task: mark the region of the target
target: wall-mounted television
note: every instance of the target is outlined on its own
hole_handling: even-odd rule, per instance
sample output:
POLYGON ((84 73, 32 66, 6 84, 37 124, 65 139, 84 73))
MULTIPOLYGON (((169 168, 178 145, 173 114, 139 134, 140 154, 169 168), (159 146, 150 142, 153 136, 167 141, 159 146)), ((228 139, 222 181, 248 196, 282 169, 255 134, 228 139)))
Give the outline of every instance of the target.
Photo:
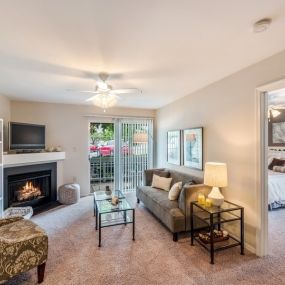
POLYGON ((10 122, 9 125, 9 149, 12 150, 19 150, 17 151, 26 150, 40 150, 45 149, 45 127, 44 125, 40 125, 23 123, 14 122, 10 122))

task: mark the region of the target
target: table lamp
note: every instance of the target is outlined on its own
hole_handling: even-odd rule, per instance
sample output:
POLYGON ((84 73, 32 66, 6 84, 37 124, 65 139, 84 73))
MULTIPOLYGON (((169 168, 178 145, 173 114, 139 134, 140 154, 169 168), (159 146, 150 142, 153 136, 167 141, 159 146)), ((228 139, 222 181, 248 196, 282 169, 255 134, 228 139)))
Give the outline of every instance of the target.
POLYGON ((204 184, 213 187, 208 197, 212 200, 212 204, 216 206, 221 206, 224 200, 224 196, 220 193, 219 187, 226 187, 228 182, 227 175, 227 165, 224 163, 211 162, 207 162, 205 165, 204 178, 204 184))

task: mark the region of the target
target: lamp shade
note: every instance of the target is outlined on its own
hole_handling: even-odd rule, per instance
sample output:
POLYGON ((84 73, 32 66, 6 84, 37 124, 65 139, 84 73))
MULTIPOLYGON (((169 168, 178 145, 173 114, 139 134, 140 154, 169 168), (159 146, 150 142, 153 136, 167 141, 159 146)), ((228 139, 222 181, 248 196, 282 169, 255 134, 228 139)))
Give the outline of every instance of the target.
POLYGON ((147 143, 148 141, 148 134, 146 133, 135 133, 133 139, 134 143, 147 143))
POLYGON ((205 165, 204 178, 204 184, 209 186, 216 187, 225 187, 228 185, 227 172, 227 165, 224 163, 211 162, 207 162, 205 165))

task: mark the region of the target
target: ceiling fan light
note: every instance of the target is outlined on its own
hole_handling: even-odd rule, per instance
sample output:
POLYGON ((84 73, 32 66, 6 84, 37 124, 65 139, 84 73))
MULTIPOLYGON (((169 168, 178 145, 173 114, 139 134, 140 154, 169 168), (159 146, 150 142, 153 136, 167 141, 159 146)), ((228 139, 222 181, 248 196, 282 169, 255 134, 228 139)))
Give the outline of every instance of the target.
POLYGON ((103 94, 96 95, 92 101, 94 105, 99 107, 105 110, 106 109, 112 107, 116 105, 118 101, 118 97, 114 95, 110 94, 103 94))
POLYGON ((100 81, 98 82, 97 83, 98 89, 102 91, 106 91, 110 90, 109 86, 106 82, 100 81))

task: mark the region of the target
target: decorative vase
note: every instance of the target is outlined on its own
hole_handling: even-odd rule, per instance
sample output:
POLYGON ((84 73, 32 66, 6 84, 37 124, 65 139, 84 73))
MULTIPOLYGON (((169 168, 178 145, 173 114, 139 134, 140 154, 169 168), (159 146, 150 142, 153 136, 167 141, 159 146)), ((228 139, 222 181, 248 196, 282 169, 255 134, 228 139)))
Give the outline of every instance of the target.
POLYGON ((112 205, 116 206, 114 205, 118 205, 119 201, 119 198, 115 196, 113 197, 112 198, 112 202, 111 200, 112 205))
POLYGON ((112 189, 111 191, 110 186, 106 186, 105 191, 106 195, 111 195, 112 193, 112 189))

